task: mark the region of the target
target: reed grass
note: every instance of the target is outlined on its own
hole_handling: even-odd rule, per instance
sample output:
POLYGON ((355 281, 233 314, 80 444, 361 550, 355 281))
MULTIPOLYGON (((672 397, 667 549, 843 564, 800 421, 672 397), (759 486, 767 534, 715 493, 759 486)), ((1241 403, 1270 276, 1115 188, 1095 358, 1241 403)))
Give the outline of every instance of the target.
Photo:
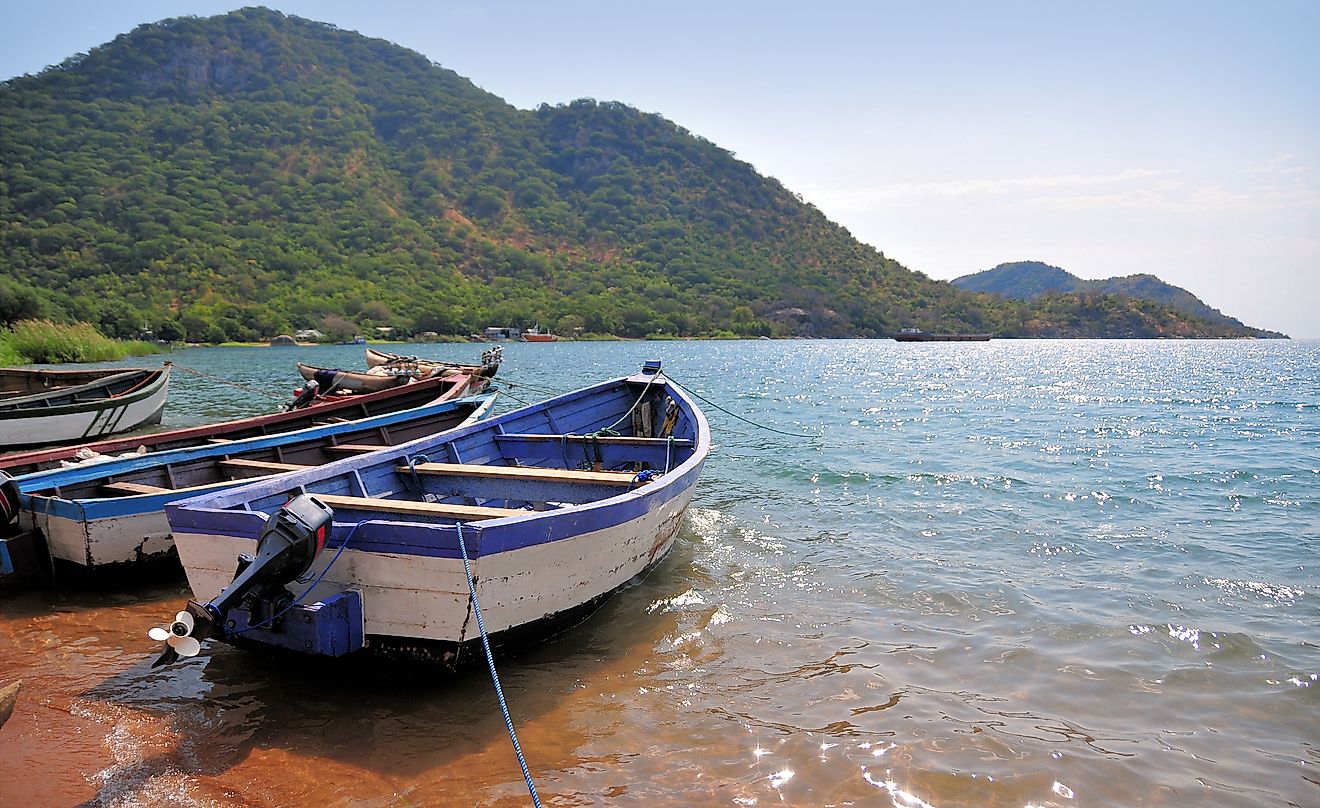
POLYGON ((115 340, 103 336, 87 323, 65 324, 42 320, 20 321, 0 332, 0 365, 18 365, 36 363, 66 363, 117 360, 125 357, 160 353, 161 347, 153 343, 139 340, 115 340))

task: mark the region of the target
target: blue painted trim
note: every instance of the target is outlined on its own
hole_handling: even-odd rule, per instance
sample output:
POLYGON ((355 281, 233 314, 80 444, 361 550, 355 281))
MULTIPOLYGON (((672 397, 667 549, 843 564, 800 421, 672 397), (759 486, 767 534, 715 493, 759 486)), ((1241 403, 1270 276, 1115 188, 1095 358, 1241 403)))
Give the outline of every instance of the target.
MULTIPOLYGON (((257 539, 265 519, 264 512, 233 509, 300 488, 314 495, 319 490, 353 490, 345 480, 355 472, 384 469, 393 476, 393 466, 416 454, 439 454, 448 446, 479 437, 490 442, 510 424, 543 418, 548 411, 586 401, 628 381, 651 382, 680 404, 682 433, 678 435, 696 441, 686 460, 657 481, 636 490, 561 509, 471 523, 467 530, 476 534, 471 552, 478 557, 566 539, 630 522, 686 493, 695 484, 711 445, 706 418, 685 393, 666 378, 634 377, 595 385, 476 424, 386 450, 379 459, 348 458, 320 468, 285 475, 167 505, 165 511, 175 532, 257 539)), ((457 535, 451 520, 422 521, 384 517, 363 522, 354 535, 354 550, 429 557, 459 558, 457 535)), ((336 534, 344 535, 349 523, 337 523, 329 545, 336 545, 336 534)), ((480 440, 471 441, 474 447, 482 445, 480 440)), ((608 420, 618 417, 619 409, 608 420)))
POLYGON ((487 402, 495 396, 492 392, 477 396, 430 404, 411 409, 360 419, 267 436, 259 436, 211 446, 192 447, 148 454, 123 459, 29 473, 15 478, 23 494, 37 493, 56 487, 165 465, 169 463, 200 459, 274 447, 301 441, 392 425, 469 406, 475 401, 487 402))

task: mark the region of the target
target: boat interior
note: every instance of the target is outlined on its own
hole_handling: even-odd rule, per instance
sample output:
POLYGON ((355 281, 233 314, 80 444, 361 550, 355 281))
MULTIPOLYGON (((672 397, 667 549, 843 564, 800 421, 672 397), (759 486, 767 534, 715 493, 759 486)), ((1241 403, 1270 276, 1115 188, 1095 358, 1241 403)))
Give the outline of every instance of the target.
POLYGON ((130 393, 152 384, 164 371, 160 369, 153 370, 130 369, 118 374, 104 375, 100 378, 70 386, 43 388, 39 386, 31 392, 14 392, 0 399, 0 409, 13 408, 31 408, 42 409, 94 401, 100 401, 130 393))
POLYGON ((440 523, 499 518, 595 501, 629 491, 681 465, 696 451, 695 425, 687 411, 667 395, 662 385, 647 386, 637 382, 622 382, 589 396, 557 401, 462 431, 452 438, 442 438, 404 458, 397 455, 290 489, 281 489, 231 506, 269 513, 279 508, 294 493, 312 493, 336 511, 336 521, 352 522, 392 513, 409 522, 440 523))
POLYGON ((453 406, 415 419, 401 419, 396 423, 257 448, 241 445, 227 452, 224 446, 235 441, 215 437, 206 449, 165 453, 154 456, 161 461, 137 469, 116 471, 84 479, 43 486, 42 480, 33 480, 24 485, 24 493, 36 496, 54 496, 68 500, 116 497, 196 489, 199 493, 207 487, 323 465, 333 461, 418 439, 460 425, 486 398, 456 401, 453 406))

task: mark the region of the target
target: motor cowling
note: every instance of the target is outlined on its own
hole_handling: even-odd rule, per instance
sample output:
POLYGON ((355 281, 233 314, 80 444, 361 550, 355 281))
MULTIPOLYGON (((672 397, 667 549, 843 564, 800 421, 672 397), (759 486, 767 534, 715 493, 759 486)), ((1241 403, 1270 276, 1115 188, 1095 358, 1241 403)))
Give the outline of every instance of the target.
POLYGON ((295 398, 285 408, 286 411, 290 411, 300 409, 310 405, 314 402, 320 390, 318 382, 309 380, 299 390, 295 392, 295 398))

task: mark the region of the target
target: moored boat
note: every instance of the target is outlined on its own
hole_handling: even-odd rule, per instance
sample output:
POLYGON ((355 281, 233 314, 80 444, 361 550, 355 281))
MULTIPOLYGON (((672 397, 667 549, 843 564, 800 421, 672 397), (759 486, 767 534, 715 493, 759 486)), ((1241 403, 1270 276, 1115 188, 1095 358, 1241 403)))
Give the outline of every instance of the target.
POLYGON ((110 564, 145 561, 168 553, 173 545, 163 510, 164 504, 201 493, 236 487, 252 479, 328 463, 346 456, 363 454, 447 430, 488 414, 493 394, 430 402, 419 407, 356 420, 346 420, 273 435, 120 458, 23 475, 5 481, 6 486, 18 486, 16 507, 8 505, 22 535, 40 534, 50 557, 90 568, 110 564))
POLYGON ((957 341, 961 342, 972 341, 989 341, 993 335, 986 333, 933 333, 911 328, 904 328, 898 332, 890 335, 894 341, 905 342, 957 341))
POLYGON ((522 332, 519 338, 525 342, 554 342, 558 340, 558 336, 548 332, 541 332, 539 324, 522 332))
POLYGON ((0 689, 0 727, 3 727, 11 716, 15 708, 18 696, 22 687, 22 681, 16 681, 7 685, 0 689))
POLYGON ((481 656, 481 638, 473 612, 479 608, 493 647, 510 649, 581 619, 621 587, 659 562, 672 546, 710 448, 708 424, 690 396, 659 372, 659 363, 649 363, 644 373, 591 386, 475 424, 400 447, 169 505, 167 513, 194 597, 169 630, 153 629, 152 636, 168 642, 158 664, 197 653, 206 636, 335 657, 369 647, 417 654, 451 668, 481 656), (313 584, 294 584, 298 596, 285 587, 298 577, 313 584))
POLYGON ((483 352, 480 365, 473 365, 421 358, 416 356, 405 356, 377 350, 369 347, 365 349, 366 360, 369 370, 383 366, 388 367, 411 368, 415 370, 418 377, 424 378, 434 375, 452 372, 470 373, 490 378, 495 376, 502 359, 502 347, 495 346, 483 352))
POLYGON ((372 393, 404 385, 415 379, 421 378, 420 373, 401 370, 396 372, 380 371, 377 367, 367 372, 355 371, 333 368, 322 368, 298 362, 296 366, 300 374, 306 380, 318 383, 322 396, 331 392, 364 393, 372 393))
POLYGON ((88 440, 159 422, 168 392, 171 364, 155 369, 117 368, 100 371, 68 371, 62 380, 87 379, 66 385, 51 382, 53 371, 7 369, 4 388, 15 392, 0 399, 0 446, 36 445, 88 440), (35 393, 26 391, 36 386, 44 387, 35 393))
POLYGON ((0 470, 14 476, 66 466, 85 458, 90 462, 129 452, 141 454, 284 433, 339 421, 358 419, 414 408, 434 401, 455 399, 480 392, 486 382, 467 376, 455 376, 430 378, 371 394, 318 396, 305 407, 223 422, 126 436, 88 443, 82 443, 0 455, 0 470))

